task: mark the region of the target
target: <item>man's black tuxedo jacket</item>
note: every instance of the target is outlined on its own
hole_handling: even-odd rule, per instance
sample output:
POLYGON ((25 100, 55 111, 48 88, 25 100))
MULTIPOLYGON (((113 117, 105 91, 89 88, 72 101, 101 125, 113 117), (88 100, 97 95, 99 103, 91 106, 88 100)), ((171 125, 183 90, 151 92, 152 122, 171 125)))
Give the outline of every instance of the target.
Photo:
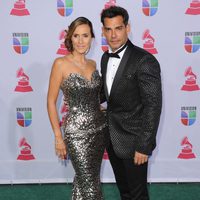
POLYGON ((153 55, 138 47, 133 45, 129 40, 128 44, 114 79, 110 94, 108 96, 106 81, 106 77, 107 65, 109 57, 106 53, 103 54, 101 62, 101 71, 103 82, 103 89, 107 103, 107 115, 109 134, 115 153, 121 158, 133 158, 135 151, 149 155, 151 154, 156 145, 156 135, 159 123, 162 103, 161 78, 160 75, 160 67, 158 62, 153 55))

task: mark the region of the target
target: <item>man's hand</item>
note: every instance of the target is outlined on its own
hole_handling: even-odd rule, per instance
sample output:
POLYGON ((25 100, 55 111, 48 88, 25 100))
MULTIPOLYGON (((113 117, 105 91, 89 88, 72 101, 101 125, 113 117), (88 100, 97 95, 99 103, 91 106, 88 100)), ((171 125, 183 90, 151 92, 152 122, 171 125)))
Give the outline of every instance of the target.
POLYGON ((135 165, 139 165, 143 164, 148 161, 148 155, 143 154, 136 151, 135 150, 134 161, 135 165))

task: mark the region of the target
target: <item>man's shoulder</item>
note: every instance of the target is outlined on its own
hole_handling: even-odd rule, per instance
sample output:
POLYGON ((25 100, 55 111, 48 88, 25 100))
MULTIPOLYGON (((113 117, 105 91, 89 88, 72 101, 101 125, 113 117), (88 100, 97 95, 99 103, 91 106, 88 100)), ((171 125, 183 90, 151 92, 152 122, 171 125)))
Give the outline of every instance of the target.
POLYGON ((131 48, 133 53, 137 53, 144 56, 147 55, 153 55, 151 54, 147 51, 140 47, 132 43, 131 42, 130 48, 131 48))
POLYGON ((149 58, 156 59, 153 55, 144 49, 134 44, 133 44, 130 46, 132 55, 138 58, 148 57, 149 58))

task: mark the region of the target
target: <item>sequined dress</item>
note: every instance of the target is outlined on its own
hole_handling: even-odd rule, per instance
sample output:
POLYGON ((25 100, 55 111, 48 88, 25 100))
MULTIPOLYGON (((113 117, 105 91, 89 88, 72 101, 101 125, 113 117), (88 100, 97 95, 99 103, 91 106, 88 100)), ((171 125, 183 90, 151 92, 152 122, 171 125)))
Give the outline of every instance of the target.
POLYGON ((101 200, 103 199, 101 191, 100 182, 100 170, 102 158, 104 152, 105 144, 105 130, 106 126, 105 117, 102 111, 100 111, 99 95, 101 84, 101 78, 97 70, 92 73, 91 81, 77 73, 71 73, 63 82, 61 86, 64 95, 64 99, 67 104, 69 108, 69 112, 64 124, 64 138, 68 147, 68 152, 73 166, 75 171, 75 175, 73 184, 72 195, 72 200, 101 200))

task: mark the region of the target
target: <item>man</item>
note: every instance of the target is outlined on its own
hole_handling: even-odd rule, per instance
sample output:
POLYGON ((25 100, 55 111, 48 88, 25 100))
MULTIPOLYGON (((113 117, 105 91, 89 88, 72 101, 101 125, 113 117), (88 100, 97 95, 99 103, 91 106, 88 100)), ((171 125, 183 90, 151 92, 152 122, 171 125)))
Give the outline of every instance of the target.
POLYGON ((103 10, 101 17, 101 21, 103 25, 102 29, 109 46, 109 51, 103 54, 101 62, 101 70, 103 81, 103 86, 107 104, 107 116, 109 132, 109 143, 107 150, 109 157, 115 176, 117 185, 119 189, 122 200, 148 200, 149 198, 147 187, 147 177, 148 157, 152 152, 156 145, 156 134, 158 127, 160 117, 162 100, 161 84, 160 71, 160 67, 158 62, 153 55, 138 47, 134 46, 128 38, 130 27, 128 23, 129 16, 126 9, 116 6, 103 10))

